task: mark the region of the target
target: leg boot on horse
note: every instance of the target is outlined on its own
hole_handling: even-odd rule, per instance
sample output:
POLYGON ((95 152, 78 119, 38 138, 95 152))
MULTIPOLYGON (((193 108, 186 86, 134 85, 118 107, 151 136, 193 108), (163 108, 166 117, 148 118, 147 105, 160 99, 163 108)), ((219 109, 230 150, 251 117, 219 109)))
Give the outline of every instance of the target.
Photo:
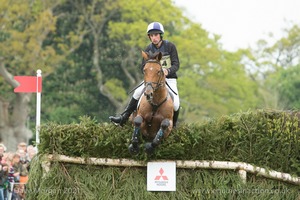
POLYGON ((155 137, 151 143, 149 142, 145 144, 145 149, 146 153, 151 155, 152 154, 154 153, 155 147, 157 147, 161 142, 164 137, 165 134, 168 130, 169 125, 170 127, 170 121, 168 119, 164 119, 161 124, 161 127, 157 133, 155 137))
POLYGON ((122 126, 126 123, 129 117, 136 108, 137 108, 138 100, 137 100, 132 97, 128 105, 123 113, 119 116, 110 116, 109 119, 113 122, 122 126))
POLYGON ((180 108, 179 106, 179 109, 176 111, 174 111, 173 120, 173 128, 176 128, 177 126, 177 122, 179 114, 180 108))
POLYGON ((143 120, 141 116, 139 116, 134 119, 134 126, 135 126, 131 141, 131 144, 129 146, 129 150, 132 155, 140 153, 139 152, 139 144, 138 146, 139 140, 140 128, 141 125, 143 120))

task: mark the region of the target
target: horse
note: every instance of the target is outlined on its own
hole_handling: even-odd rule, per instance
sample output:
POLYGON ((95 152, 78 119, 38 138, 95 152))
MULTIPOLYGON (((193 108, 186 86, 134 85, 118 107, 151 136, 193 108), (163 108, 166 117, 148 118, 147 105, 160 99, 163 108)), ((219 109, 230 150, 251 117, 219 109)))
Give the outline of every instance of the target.
POLYGON ((173 105, 173 99, 171 94, 170 94, 166 84, 166 78, 160 61, 162 57, 162 52, 151 53, 147 53, 142 50, 142 56, 144 60, 145 64, 143 69, 144 79, 144 92, 141 98, 134 118, 133 119, 134 130, 132 136, 131 143, 129 146, 129 150, 131 154, 135 154, 139 153, 139 137, 141 132, 144 138, 152 142, 147 142, 145 145, 145 151, 149 154, 153 154, 156 147, 160 144, 162 140, 168 137, 172 130, 173 124, 173 116, 174 112, 173 105))

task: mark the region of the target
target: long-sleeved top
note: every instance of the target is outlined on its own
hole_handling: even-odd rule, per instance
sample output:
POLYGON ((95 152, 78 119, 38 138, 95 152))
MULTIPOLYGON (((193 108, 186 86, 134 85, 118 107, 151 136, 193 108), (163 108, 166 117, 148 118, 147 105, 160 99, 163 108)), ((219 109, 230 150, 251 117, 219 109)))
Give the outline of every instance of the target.
MULTIPOLYGON (((173 43, 168 41, 169 40, 162 40, 161 46, 158 48, 152 43, 148 45, 145 49, 146 52, 150 52, 154 53, 157 52, 161 52, 162 54, 162 56, 168 56, 170 57, 171 65, 168 69, 169 74, 168 74, 166 78, 178 78, 176 73, 179 69, 180 65, 178 54, 176 47, 173 43)), ((142 72, 144 67, 145 62, 143 61, 141 67, 142 72)))

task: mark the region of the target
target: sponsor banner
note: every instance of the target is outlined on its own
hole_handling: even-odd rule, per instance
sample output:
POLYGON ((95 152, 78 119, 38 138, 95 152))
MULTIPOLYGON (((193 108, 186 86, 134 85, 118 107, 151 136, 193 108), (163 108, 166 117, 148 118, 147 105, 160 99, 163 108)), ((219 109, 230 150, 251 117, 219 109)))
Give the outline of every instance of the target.
POLYGON ((176 191, 176 163, 174 162, 148 162, 147 165, 147 191, 176 191))

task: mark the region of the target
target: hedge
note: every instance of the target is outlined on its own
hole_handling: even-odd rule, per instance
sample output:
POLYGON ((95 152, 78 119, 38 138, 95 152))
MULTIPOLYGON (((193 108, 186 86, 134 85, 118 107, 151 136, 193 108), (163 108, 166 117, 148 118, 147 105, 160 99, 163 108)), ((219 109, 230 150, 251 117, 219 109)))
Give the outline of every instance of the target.
POLYGON ((43 172, 41 165, 47 154, 59 154, 73 157, 120 158, 128 158, 145 162, 157 160, 213 160, 222 161, 245 162, 253 165, 291 174, 299 177, 300 171, 300 140, 298 111, 255 110, 212 119, 196 124, 181 124, 177 129, 173 130, 171 134, 156 150, 154 155, 147 155, 143 150, 144 139, 140 136, 141 146, 141 153, 133 157, 129 152, 128 148, 133 130, 132 124, 128 123, 123 128, 112 124, 100 123, 86 116, 80 118, 80 123, 68 124, 46 123, 40 128, 40 136, 39 153, 32 165, 27 191, 27 196, 31 199, 109 199, 169 199, 247 199, 253 197, 260 199, 296 199, 300 197, 298 186, 264 178, 248 174, 248 180, 246 184, 242 182, 236 172, 215 170, 199 170, 177 169, 177 192, 146 192, 146 172, 145 168, 129 167, 111 167, 71 164, 60 162, 53 162, 48 173, 43 172))

